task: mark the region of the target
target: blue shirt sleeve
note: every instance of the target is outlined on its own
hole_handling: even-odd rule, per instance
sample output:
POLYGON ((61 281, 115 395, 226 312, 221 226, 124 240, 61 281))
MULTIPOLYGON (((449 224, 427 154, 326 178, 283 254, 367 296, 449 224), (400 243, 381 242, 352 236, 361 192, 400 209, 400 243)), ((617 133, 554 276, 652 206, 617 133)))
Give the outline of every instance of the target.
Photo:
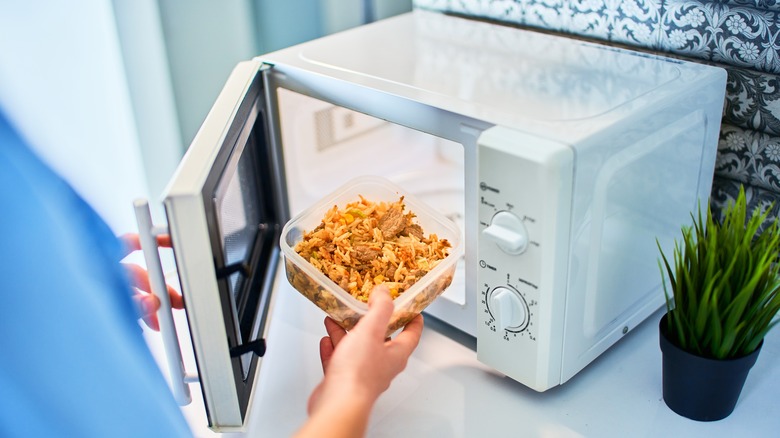
POLYGON ((187 425, 142 336, 124 272, 120 265, 121 246, 107 225, 69 186, 34 155, 0 112, 0 258, 0 290, 2 297, 0 330, 0 436, 163 437, 190 436, 187 425))

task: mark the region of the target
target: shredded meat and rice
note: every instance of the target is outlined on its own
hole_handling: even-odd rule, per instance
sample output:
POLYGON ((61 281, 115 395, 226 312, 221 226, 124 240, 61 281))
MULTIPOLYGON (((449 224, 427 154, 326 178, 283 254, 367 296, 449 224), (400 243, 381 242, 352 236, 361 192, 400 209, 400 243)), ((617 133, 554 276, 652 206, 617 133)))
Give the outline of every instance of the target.
POLYGON ((371 290, 375 285, 383 283, 389 287, 394 299, 409 288, 447 256, 451 245, 446 239, 439 239, 436 234, 425 235, 421 227, 414 222, 415 214, 405 210, 404 197, 393 203, 381 202, 375 203, 360 196, 360 200, 347 204, 342 210, 335 205, 327 212, 320 225, 313 230, 304 233, 302 241, 296 245, 295 251, 357 299, 366 302, 371 290))

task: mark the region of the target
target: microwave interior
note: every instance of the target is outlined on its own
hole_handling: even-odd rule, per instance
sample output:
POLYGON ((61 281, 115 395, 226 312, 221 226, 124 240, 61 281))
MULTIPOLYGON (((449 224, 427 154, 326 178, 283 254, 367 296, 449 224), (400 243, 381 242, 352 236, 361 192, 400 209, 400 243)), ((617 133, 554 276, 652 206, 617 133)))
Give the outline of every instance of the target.
MULTIPOLYGON (((464 234, 464 147, 459 143, 416 130, 283 88, 277 88, 278 109, 288 197, 291 215, 296 215, 354 177, 362 175, 378 175, 388 178, 412 195, 451 219, 464 234)), ((441 295, 445 299, 461 305, 465 304, 465 290, 463 278, 463 261, 461 258, 453 284, 441 295)))

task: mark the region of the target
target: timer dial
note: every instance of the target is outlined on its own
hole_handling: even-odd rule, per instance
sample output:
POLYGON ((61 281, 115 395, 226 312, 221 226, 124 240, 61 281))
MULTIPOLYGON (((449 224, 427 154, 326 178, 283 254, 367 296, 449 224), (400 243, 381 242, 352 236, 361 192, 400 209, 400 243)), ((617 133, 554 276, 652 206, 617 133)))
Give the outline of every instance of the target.
POLYGON ((517 255, 522 253, 526 250, 528 243, 528 235, 525 227, 521 219, 514 214, 507 211, 501 211, 494 215, 489 226, 482 231, 483 236, 493 241, 502 250, 508 254, 513 255, 517 255))
POLYGON ((529 320, 529 313, 528 306, 523 297, 516 291, 510 288, 501 286, 492 290, 488 298, 488 310, 495 320, 498 328, 502 330, 517 331, 521 331, 527 327, 529 320))

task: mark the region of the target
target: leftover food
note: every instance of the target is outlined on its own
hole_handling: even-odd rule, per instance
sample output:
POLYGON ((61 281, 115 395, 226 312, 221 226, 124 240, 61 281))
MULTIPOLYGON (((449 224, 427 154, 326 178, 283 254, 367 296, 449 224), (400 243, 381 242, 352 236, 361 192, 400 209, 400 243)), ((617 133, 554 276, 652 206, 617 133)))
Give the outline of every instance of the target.
POLYGON ((371 289, 376 285, 384 283, 388 286, 394 299, 407 290, 448 255, 451 246, 447 239, 441 239, 435 234, 426 235, 421 226, 415 222, 415 213, 406 210, 403 196, 396 202, 373 202, 359 195, 360 200, 352 202, 341 208, 335 205, 327 211, 319 226, 303 233, 303 238, 295 247, 296 252, 343 289, 360 301, 367 302, 371 289))

